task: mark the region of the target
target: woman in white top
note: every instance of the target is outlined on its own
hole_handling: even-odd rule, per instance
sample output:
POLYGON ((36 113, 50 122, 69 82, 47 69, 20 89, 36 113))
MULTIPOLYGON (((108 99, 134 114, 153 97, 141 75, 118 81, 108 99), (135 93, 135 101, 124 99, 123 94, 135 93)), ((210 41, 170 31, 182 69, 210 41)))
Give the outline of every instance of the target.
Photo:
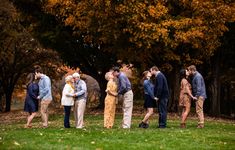
POLYGON ((65 84, 62 94, 61 105, 65 106, 64 107, 65 116, 64 117, 64 127, 66 128, 70 128, 70 123, 69 121, 71 108, 74 104, 74 88, 73 83, 74 81, 72 76, 70 75, 68 75, 65 79, 66 84, 65 84))

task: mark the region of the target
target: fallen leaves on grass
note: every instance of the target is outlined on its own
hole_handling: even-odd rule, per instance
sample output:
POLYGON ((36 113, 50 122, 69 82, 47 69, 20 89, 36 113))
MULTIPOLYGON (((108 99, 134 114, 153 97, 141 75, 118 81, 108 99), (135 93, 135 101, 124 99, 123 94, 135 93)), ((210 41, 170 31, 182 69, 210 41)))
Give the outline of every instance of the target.
POLYGON ((14 141, 14 145, 20 146, 20 144, 16 141, 14 141))

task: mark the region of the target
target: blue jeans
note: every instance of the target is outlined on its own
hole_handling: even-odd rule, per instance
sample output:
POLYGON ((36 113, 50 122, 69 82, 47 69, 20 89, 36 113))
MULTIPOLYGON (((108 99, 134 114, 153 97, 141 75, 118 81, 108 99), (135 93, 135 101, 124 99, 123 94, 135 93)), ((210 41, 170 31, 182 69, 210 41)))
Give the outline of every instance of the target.
POLYGON ((165 128, 167 123, 167 105, 168 99, 166 98, 161 98, 163 99, 159 99, 158 107, 159 117, 159 126, 157 127, 161 128, 165 128))
POLYGON ((65 112, 64 121, 64 127, 66 128, 70 128, 70 120, 69 122, 70 118, 69 120, 70 116, 71 106, 64 106, 64 114, 65 112))

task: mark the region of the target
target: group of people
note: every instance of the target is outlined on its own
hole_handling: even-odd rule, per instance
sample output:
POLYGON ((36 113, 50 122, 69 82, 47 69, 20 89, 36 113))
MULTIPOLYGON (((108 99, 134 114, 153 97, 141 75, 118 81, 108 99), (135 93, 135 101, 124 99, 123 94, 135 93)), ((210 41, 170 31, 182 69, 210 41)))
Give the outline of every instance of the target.
MULTIPOLYGON (((131 124, 133 105, 133 93, 131 83, 125 73, 121 71, 119 67, 113 67, 110 71, 105 74, 105 78, 108 82, 107 87, 105 91, 107 94, 105 98, 104 119, 104 128, 112 128, 114 124, 116 107, 118 99, 122 98, 123 102, 122 108, 123 112, 122 128, 126 129, 131 128, 131 124)), ((169 97, 169 92, 167 80, 163 73, 155 65, 149 70, 143 72, 144 102, 144 107, 148 111, 139 125, 139 128, 149 128, 149 119, 152 115, 156 106, 158 109, 159 117, 158 128, 166 128, 167 122, 167 104, 169 97), (151 79, 152 75, 154 78, 153 82, 151 79)), ((198 128, 203 128, 204 126, 203 104, 206 97, 205 86, 204 80, 200 73, 196 69, 196 68, 193 64, 186 69, 180 70, 181 78, 181 88, 179 100, 179 106, 182 107, 182 114, 181 127, 186 128, 186 119, 190 111, 191 99, 195 100, 196 106, 196 111, 199 119, 198 128), (192 81, 188 80, 190 75, 192 76, 192 81)), ((32 127, 31 123, 38 110, 38 103, 40 99, 41 107, 42 127, 48 127, 48 107, 52 100, 51 89, 51 82, 49 77, 42 73, 42 71, 39 67, 35 72, 29 76, 29 81, 27 85, 27 93, 24 110, 29 113, 27 120, 26 128, 32 127)), ((70 128, 70 115, 71 109, 74 105, 74 110, 75 128, 84 128, 84 121, 83 121, 86 104, 87 94, 87 87, 85 82, 80 78, 80 74, 76 72, 73 74, 65 77, 65 85, 62 94, 61 103, 64 107, 64 128, 70 128)))
MULTIPOLYGON (((189 114, 192 100, 195 101, 196 108, 196 112, 198 117, 198 123, 197 128, 204 128, 204 116, 203 107, 204 101, 207 97, 206 94, 205 83, 203 78, 201 74, 197 70, 195 65, 191 65, 185 69, 180 70, 180 74, 181 80, 180 87, 179 106, 182 111, 180 127, 182 128, 186 128, 186 120, 189 114)), ((163 73, 160 72, 158 68, 155 66, 148 71, 143 72, 143 76, 144 82, 143 84, 144 88, 144 100, 145 98, 144 106, 147 110, 145 117, 139 125, 140 128, 149 128, 149 119, 152 114, 155 107, 158 106, 159 118, 159 123, 158 128, 166 128, 167 112, 167 103, 169 96, 169 92, 166 78, 163 73), (152 75, 154 75, 155 79, 154 81, 150 80, 152 75)))
MULTIPOLYGON (((51 85, 51 81, 49 77, 43 73, 41 68, 37 68, 34 73, 29 74, 28 79, 29 77, 29 81, 27 84, 27 93, 25 102, 24 111, 29 112, 29 116, 27 118, 27 122, 25 126, 25 128, 32 128, 32 123, 31 125, 32 120, 35 116, 39 106, 38 107, 39 100, 41 105, 40 109, 42 121, 42 127, 47 129, 48 125, 48 107, 52 100, 51 85)), ((74 106, 74 112, 75 124, 76 128, 83 128, 83 118, 86 105, 87 90, 86 83, 82 80, 80 79, 80 75, 79 73, 75 73, 72 75, 68 75, 65 79, 66 84, 65 84, 62 95, 61 102, 61 103, 64 107, 64 127, 66 128, 70 128, 70 114, 72 106, 74 106)))

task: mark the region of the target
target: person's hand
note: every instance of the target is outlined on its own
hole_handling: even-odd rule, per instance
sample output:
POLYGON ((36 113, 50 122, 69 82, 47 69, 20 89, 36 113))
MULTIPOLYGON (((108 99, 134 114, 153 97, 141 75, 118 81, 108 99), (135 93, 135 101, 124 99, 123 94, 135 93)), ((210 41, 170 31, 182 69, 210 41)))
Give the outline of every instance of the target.
POLYGON ((192 99, 194 100, 198 100, 196 99, 198 98, 193 96, 192 99))
POLYGON ((154 100, 157 102, 159 99, 160 98, 154 97, 154 100))

